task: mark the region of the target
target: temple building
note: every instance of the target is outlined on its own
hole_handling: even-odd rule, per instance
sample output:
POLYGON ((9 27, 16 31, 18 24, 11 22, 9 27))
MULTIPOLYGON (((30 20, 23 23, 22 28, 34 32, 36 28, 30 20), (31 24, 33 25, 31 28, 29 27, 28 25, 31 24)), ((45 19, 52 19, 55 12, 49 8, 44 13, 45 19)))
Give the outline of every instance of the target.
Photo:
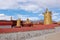
POLYGON ((32 22, 27 18, 25 22, 23 22, 23 25, 26 26, 32 26, 32 22))
POLYGON ((29 19, 27 17, 27 19, 25 23, 27 24, 31 23, 29 19))
POLYGON ((52 21, 52 15, 51 17, 52 13, 50 11, 49 12, 47 8, 44 14, 43 13, 44 17, 44 20, 42 21, 30 21, 28 18, 25 20, 24 21, 20 19, 16 20, 13 20, 11 16, 10 19, 10 21, 4 20, 0 20, 0 28, 3 28, 1 27, 5 28, 5 25, 7 29, 7 27, 10 28, 19 27, 17 28, 22 27, 31 27, 43 25, 44 26, 45 25, 49 25, 55 23, 55 24, 57 23, 52 21))
POLYGON ((49 12, 47 8, 46 11, 44 14, 44 25, 47 25, 52 24, 52 15, 51 17, 52 13, 50 11, 49 12))

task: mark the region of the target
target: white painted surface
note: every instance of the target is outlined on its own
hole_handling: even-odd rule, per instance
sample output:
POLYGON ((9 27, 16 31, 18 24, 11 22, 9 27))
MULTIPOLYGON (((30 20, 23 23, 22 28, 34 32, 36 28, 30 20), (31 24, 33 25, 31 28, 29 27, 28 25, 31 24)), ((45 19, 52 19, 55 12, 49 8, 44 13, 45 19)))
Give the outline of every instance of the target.
POLYGON ((59 32, 60 30, 57 29, 60 29, 60 27, 54 29, 48 29, 48 30, 38 30, 39 31, 17 32, 17 33, 7 33, 5 34, 5 33, 4 34, 0 34, 0 40, 44 40, 45 39, 48 40, 48 39, 52 39, 52 37, 57 38, 59 40, 58 38, 60 38, 59 34, 60 35, 60 33, 56 33, 59 32), (52 34, 50 34, 51 32, 52 34), (56 35, 56 37, 54 35, 56 35), (51 37, 51 36, 53 36, 51 37), (57 30, 58 30, 58 31, 57 30), (51 35, 51 36, 50 35, 51 35), (50 36, 50 37, 49 37, 50 36), (58 38, 57 38, 58 37, 58 38), (46 38, 47 38, 47 39, 46 38))
POLYGON ((28 40, 60 40, 60 32, 55 32, 57 33, 53 33, 41 36, 32 38, 30 39, 25 39, 28 40))
POLYGON ((11 28, 11 25, 3 25, 5 26, 0 26, 0 28, 11 28))

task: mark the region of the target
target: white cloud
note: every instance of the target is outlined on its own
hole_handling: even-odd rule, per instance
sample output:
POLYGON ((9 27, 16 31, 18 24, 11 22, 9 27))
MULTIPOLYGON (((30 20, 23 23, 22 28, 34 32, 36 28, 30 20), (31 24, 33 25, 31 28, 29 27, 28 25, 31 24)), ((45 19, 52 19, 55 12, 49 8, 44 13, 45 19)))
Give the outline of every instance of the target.
MULTIPOLYGON (((60 10, 60 0, 0 0, 0 9, 20 9, 32 12, 37 13, 41 11, 45 8, 59 8, 60 10)), ((56 20, 56 18, 59 22, 60 18, 59 19, 60 15, 59 17, 60 14, 58 13, 53 13, 52 18, 54 20, 56 20)), ((21 15, 18 17, 21 17, 23 19, 29 18, 33 20, 34 19, 36 19, 37 21, 38 17, 27 17, 27 15, 21 15)), ((10 19, 8 18, 10 17, 4 14, 0 14, 0 19, 10 19), (4 17, 5 17, 6 18, 4 18, 4 17)), ((43 14, 38 15, 41 16, 43 14)))
POLYGON ((39 7, 35 5, 31 4, 26 4, 28 5, 20 5, 19 8, 27 11, 33 11, 31 12, 37 11, 39 7))
POLYGON ((38 15, 40 16, 45 16, 42 14, 42 13, 38 15))
POLYGON ((17 15, 19 19, 20 17, 22 21, 23 20, 26 20, 27 18, 31 20, 39 20, 39 18, 37 17, 29 17, 29 15, 23 15, 19 14, 17 15))
POLYGON ((19 2, 27 2, 29 0, 16 0, 19 2))
POLYGON ((60 13, 54 13, 53 11, 52 15, 52 19, 55 21, 60 21, 60 13))
POLYGON ((29 19, 34 21, 39 20, 41 20, 37 17, 28 17, 29 19))
POLYGON ((12 9, 16 7, 17 7, 17 3, 16 2, 18 1, 14 0, 1 0, 0 3, 0 9, 12 9))
POLYGON ((60 8, 60 0, 1 0, 0 3, 0 9, 22 9, 28 11, 30 11, 35 12, 40 10, 38 9, 45 8, 60 8))
MULTIPOLYGON (((12 16, 13 21, 14 20, 18 19, 17 18, 21 18, 21 20, 26 20, 28 18, 31 20, 39 20, 39 18, 37 17, 31 17, 28 15, 24 15, 18 14, 19 15, 15 15, 18 17, 16 18, 14 18, 15 16, 12 16)), ((8 16, 4 14, 0 14, 0 20, 12 20, 10 18, 12 17, 10 16, 8 16)))
POLYGON ((40 7, 58 7, 60 5, 60 1, 59 3, 60 0, 33 0, 33 2, 40 6, 40 7), (56 5, 57 5, 58 6, 56 6, 56 5))
MULTIPOLYGON (((0 20, 10 20, 10 18, 11 16, 8 16, 4 14, 0 14, 0 20)), ((14 16, 12 16, 12 17, 13 17, 14 16)))
MULTIPOLYGON (((39 9, 41 9, 42 8, 43 9, 43 8, 60 8, 60 2, 59 2, 60 0, 46 0, 44 1, 44 0, 25 0, 26 2, 22 2, 23 4, 22 4, 22 7, 25 10, 27 9, 27 11, 33 11, 33 12, 39 11, 39 9), (33 5, 33 7, 32 6, 33 5), (37 10, 35 11, 35 10, 37 10), (35 5, 35 6, 34 6, 35 5), (26 7, 25 7, 26 6, 26 7), (33 8, 34 7, 34 8, 33 8), (33 10, 34 10, 34 11, 33 10)), ((21 6, 20 7, 21 8, 21 6)), ((21 5, 21 4, 20 5, 21 5)))
POLYGON ((6 16, 4 14, 0 14, 0 16, 6 16))

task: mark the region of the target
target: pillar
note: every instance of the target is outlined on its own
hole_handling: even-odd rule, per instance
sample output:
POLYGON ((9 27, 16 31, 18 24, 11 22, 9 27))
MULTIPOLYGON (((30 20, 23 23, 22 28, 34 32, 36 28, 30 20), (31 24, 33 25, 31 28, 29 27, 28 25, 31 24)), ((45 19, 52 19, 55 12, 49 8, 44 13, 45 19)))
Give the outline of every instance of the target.
POLYGON ((11 22, 12 20, 12 15, 10 18, 11 22))

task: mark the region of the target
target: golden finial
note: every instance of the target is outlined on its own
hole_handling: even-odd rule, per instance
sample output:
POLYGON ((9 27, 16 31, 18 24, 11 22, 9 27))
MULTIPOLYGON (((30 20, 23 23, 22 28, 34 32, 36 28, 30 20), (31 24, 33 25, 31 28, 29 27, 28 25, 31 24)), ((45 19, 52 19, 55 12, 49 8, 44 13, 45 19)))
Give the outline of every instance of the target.
POLYGON ((46 8, 46 12, 49 12, 48 9, 49 8, 46 8))
POLYGON ((16 19, 20 21, 21 21, 21 18, 16 19))
POLYGON ((21 20, 22 19, 18 18, 16 26, 19 27, 21 26, 21 20))
POLYGON ((44 14, 44 23, 45 25, 52 24, 52 19, 51 12, 47 10, 49 9, 46 8, 46 12, 44 14))
POLYGON ((27 20, 28 21, 29 21, 28 17, 27 20))
POLYGON ((26 24, 29 24, 30 22, 30 21, 27 17, 26 24))

